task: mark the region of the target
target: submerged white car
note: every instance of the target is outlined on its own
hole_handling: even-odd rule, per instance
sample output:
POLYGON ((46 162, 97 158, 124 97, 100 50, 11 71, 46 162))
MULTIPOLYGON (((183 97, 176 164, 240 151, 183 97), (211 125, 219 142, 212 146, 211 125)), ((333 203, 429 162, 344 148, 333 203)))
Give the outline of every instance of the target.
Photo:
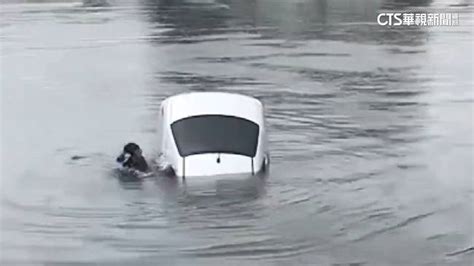
POLYGON ((159 119, 159 128, 160 162, 162 168, 171 169, 174 174, 179 177, 216 175, 246 173, 254 174, 268 168, 269 160, 263 106, 261 102, 254 98, 238 94, 215 92, 199 92, 176 95, 162 101, 159 119))

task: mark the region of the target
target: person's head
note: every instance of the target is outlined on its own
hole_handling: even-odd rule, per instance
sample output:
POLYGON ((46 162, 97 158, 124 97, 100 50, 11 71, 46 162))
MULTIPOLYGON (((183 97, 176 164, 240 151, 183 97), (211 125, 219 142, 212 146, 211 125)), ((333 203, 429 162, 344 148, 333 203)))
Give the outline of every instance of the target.
POLYGON ((123 149, 123 153, 127 153, 131 155, 141 155, 142 153, 142 151, 140 147, 135 143, 131 142, 131 143, 126 144, 123 149))
POLYGON ((127 143, 123 148, 123 150, 121 154, 117 157, 116 161, 120 163, 122 163, 132 156, 136 155, 140 156, 142 155, 142 151, 140 147, 137 144, 133 143, 127 143))

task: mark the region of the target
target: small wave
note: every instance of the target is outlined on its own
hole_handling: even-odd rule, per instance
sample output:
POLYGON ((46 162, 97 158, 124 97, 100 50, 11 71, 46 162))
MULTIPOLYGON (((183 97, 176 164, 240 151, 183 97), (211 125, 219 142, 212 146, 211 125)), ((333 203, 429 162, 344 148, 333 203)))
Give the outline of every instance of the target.
POLYGON ((430 212, 428 213, 419 215, 411 217, 401 222, 400 222, 395 225, 387 227, 374 231, 373 231, 354 240, 354 242, 357 242, 366 240, 377 236, 387 232, 402 228, 426 218, 435 214, 437 212, 430 212))
POLYGON ((456 256, 474 252, 474 246, 472 246, 467 248, 466 248, 462 250, 457 251, 446 254, 446 256, 456 256))
POLYGON ((271 257, 273 258, 278 257, 291 257, 302 253, 309 252, 315 248, 314 243, 304 243, 306 242, 291 245, 288 244, 284 245, 276 243, 271 239, 265 239, 264 240, 234 243, 212 245, 207 247, 190 249, 181 251, 185 254, 198 257, 237 257, 261 259, 271 257))

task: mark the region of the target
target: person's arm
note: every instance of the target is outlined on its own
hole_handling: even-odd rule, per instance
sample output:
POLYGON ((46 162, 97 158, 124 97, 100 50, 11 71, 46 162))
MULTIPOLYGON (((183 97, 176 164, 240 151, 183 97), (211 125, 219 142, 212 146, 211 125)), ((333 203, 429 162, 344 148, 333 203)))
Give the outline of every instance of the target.
POLYGON ((123 163, 126 159, 126 157, 124 153, 121 153, 116 159, 117 162, 119 163, 123 163))

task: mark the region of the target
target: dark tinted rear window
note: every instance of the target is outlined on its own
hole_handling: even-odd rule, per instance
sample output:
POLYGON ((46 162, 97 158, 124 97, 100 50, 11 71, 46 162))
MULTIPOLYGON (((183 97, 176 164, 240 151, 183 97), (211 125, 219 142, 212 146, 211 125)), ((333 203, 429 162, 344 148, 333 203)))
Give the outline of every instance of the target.
POLYGON ((174 122, 171 126, 173 135, 180 155, 184 157, 195 154, 210 153, 226 153, 237 154, 254 157, 256 153, 259 131, 259 126, 253 122, 239 117, 218 115, 205 115, 189 117, 174 122))

